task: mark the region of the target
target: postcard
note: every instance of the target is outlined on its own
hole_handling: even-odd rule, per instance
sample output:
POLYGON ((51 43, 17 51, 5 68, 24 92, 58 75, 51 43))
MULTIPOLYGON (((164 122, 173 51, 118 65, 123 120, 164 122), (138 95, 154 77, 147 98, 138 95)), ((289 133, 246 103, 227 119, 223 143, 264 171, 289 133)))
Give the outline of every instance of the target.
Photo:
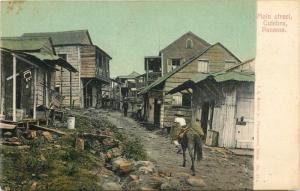
POLYGON ((296 189, 300 187, 299 71, 299 21, 300 5, 298 1, 229 0, 173 1, 88 1, 1 1, 0 60, 0 151, 0 190, 213 190, 243 190, 296 189))

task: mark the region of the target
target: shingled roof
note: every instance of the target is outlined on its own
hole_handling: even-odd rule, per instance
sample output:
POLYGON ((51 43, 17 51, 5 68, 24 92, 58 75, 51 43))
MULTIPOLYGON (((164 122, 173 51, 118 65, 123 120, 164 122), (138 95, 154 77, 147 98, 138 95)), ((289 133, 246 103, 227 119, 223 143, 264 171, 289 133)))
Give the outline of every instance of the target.
POLYGON ((25 33, 21 36, 26 37, 49 37, 52 39, 53 43, 53 45, 57 46, 62 45, 81 44, 87 44, 92 45, 92 43, 88 30, 76 30, 74 31, 68 31, 54 32, 50 32, 32 33, 25 33), (87 41, 88 39, 88 43, 87 41))

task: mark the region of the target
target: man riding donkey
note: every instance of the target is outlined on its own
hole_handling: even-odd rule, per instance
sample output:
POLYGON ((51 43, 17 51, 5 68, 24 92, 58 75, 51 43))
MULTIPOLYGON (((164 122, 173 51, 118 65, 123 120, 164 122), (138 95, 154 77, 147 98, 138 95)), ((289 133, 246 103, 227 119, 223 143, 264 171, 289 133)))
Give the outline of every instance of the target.
MULTIPOLYGON (((191 170, 193 171, 193 175, 195 175, 195 173, 194 162, 196 158, 199 162, 202 158, 202 138, 204 135, 203 129, 201 127, 199 118, 198 117, 194 123, 193 121, 190 125, 186 125, 186 122, 181 112, 180 111, 175 114, 176 118, 174 119, 175 124, 172 128, 170 133, 171 137, 171 140, 173 144, 177 145, 181 144, 182 149, 183 153, 183 166, 185 166, 186 160, 185 152, 187 148, 189 152, 189 153, 192 163, 191 170)), ((181 151, 179 149, 178 153, 181 151)))

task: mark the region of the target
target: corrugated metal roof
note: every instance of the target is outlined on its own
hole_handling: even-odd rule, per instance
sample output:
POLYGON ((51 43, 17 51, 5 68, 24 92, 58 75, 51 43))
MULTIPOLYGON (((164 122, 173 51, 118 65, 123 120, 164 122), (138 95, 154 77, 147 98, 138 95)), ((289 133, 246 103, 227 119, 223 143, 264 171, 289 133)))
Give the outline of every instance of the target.
POLYGON ((54 32, 49 32, 31 33, 25 33, 21 36, 28 37, 51 37, 52 40, 54 45, 58 45, 77 44, 86 44, 84 41, 84 39, 88 38, 90 42, 90 43, 87 44, 92 44, 92 43, 88 30, 76 30, 72 31, 68 31, 54 32))
POLYGON ((200 73, 196 74, 189 80, 188 80, 169 91, 167 94, 173 94, 177 92, 181 91, 185 89, 190 88, 201 82, 202 82, 207 79, 210 78, 216 82, 220 83, 228 81, 232 81, 249 82, 254 82, 255 80, 255 73, 252 71, 245 71, 241 72, 231 71, 225 72, 227 71, 221 71, 223 72, 210 73, 212 74, 200 73))
POLYGON ((40 50, 44 45, 46 43, 49 41, 49 38, 28 38, 10 37, 2 37, 0 40, 0 47, 3 48, 11 50, 20 51, 33 51, 40 50))

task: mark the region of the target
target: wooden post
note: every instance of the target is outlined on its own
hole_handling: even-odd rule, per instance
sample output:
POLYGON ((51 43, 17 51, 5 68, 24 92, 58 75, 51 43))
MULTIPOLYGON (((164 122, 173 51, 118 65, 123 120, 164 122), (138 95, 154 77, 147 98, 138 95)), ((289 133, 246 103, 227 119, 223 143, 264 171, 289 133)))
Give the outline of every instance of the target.
POLYGON ((146 59, 146 79, 147 77, 146 82, 147 87, 148 86, 149 74, 149 66, 148 59, 146 59))
POLYGON ((13 58, 13 121, 14 121, 18 120, 16 118, 16 58, 14 54, 12 54, 13 58))
POLYGON ((72 73, 70 70, 70 108, 72 108, 72 73))
POLYGON ((2 66, 2 55, 0 55, 0 115, 4 114, 3 113, 3 101, 4 99, 3 92, 2 90, 4 81, 2 81, 2 76, 4 76, 2 66))
POLYGON ((63 94, 63 90, 62 92, 63 86, 63 69, 61 66, 60 71, 61 69, 60 74, 60 92, 62 96, 63 94))
POLYGON ((34 86, 33 101, 33 119, 36 119, 36 108, 37 102, 36 104, 37 99, 36 101, 37 86, 37 68, 34 68, 34 86))
POLYGON ((48 92, 49 94, 48 88, 51 88, 49 87, 48 86, 48 71, 45 71, 44 75, 45 74, 44 78, 45 76, 45 84, 44 88, 45 92, 45 102, 44 102, 47 107, 49 106, 49 97, 48 92))

